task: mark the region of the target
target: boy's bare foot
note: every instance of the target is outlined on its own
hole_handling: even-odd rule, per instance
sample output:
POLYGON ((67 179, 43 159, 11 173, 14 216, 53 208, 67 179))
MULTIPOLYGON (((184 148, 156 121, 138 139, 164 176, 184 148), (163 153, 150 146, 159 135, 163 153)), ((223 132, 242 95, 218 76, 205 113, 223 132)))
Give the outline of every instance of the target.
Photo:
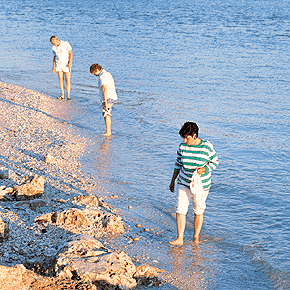
POLYGON ((67 97, 67 99, 68 101, 73 100, 69 97, 67 97))
POLYGON ((170 241, 167 243, 171 245, 182 246, 183 244, 183 240, 176 238, 178 239, 172 240, 174 241, 170 241))
POLYGON ((193 243, 196 244, 201 244, 200 240, 199 242, 199 237, 195 238, 197 237, 193 237, 193 243))
POLYGON ((61 97, 57 97, 57 99, 64 99, 64 96, 59 96, 61 97))
POLYGON ((107 133, 102 134, 107 137, 111 136, 111 133, 109 133, 105 132, 107 133))

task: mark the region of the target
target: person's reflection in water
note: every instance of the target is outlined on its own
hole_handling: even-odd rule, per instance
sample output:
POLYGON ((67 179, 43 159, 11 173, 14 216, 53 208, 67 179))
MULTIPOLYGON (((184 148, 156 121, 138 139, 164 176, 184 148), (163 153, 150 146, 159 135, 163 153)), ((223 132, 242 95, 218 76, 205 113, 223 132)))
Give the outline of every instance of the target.
POLYGON ((173 247, 169 250, 168 254, 172 259, 172 270, 171 275, 178 285, 174 286, 179 286, 183 289, 204 289, 207 283, 205 280, 206 272, 208 272, 204 267, 203 263, 204 259, 200 256, 201 250, 198 244, 192 242, 184 246, 173 247))
POLYGON ((98 167, 99 175, 102 179, 102 177, 108 177, 105 175, 107 175, 111 161, 112 156, 111 151, 111 137, 106 137, 108 138, 105 138, 101 141, 100 146, 96 153, 97 153, 98 164, 95 166, 98 167))

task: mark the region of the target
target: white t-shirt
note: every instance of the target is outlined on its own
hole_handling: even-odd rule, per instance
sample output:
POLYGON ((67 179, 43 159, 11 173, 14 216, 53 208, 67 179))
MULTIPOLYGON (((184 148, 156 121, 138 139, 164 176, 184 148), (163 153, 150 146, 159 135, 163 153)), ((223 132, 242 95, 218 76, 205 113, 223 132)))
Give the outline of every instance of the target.
POLYGON ((118 98, 116 93, 115 84, 114 80, 111 74, 112 73, 110 73, 103 69, 100 75, 99 76, 100 97, 100 101, 103 102, 104 100, 102 85, 106 85, 108 96, 107 98, 110 99, 117 100, 118 98))
POLYGON ((69 55, 68 52, 73 49, 72 48, 68 41, 64 41, 60 40, 60 45, 58 46, 53 46, 52 49, 56 57, 56 64, 58 65, 62 65, 66 66, 68 63, 69 59, 69 55))

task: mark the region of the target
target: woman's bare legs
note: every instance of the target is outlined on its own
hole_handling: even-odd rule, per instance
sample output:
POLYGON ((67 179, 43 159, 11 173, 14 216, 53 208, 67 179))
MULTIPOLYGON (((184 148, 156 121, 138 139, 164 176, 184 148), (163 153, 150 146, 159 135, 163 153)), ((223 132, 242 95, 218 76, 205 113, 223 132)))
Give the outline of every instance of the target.
POLYGON ((193 237, 194 243, 199 243, 199 236, 203 223, 203 214, 198 215, 196 214, 195 213, 194 222, 194 235, 193 237))
POLYGON ((183 239, 184 233, 186 222, 186 215, 184 214, 177 213, 176 216, 176 220, 178 236, 175 240, 167 242, 171 245, 177 245, 182 246, 183 244, 183 239))
POLYGON ((71 100, 70 96, 71 86, 71 72, 65 72, 64 75, 65 73, 66 86, 67 96, 67 100, 71 100))
MULTIPOLYGON (((177 226, 178 236, 175 240, 167 242, 171 245, 179 245, 179 246, 183 245, 183 239, 186 222, 186 215, 178 213, 177 212, 176 218, 176 222, 177 226)), ((203 214, 198 215, 196 214, 195 213, 194 222, 194 235, 193 237, 194 243, 199 243, 199 235, 202 228, 203 222, 203 214)))
POLYGON ((65 95, 64 97, 64 76, 62 71, 58 71, 59 83, 61 91, 61 96, 57 98, 61 99, 64 99, 65 95))

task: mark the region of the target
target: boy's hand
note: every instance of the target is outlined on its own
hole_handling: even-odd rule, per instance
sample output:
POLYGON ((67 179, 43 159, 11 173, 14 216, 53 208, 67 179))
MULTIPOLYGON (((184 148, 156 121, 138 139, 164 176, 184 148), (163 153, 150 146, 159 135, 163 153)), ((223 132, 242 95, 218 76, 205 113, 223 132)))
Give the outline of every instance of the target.
POLYGON ((56 72, 56 69, 54 68, 53 67, 52 71, 55 75, 56 72))

